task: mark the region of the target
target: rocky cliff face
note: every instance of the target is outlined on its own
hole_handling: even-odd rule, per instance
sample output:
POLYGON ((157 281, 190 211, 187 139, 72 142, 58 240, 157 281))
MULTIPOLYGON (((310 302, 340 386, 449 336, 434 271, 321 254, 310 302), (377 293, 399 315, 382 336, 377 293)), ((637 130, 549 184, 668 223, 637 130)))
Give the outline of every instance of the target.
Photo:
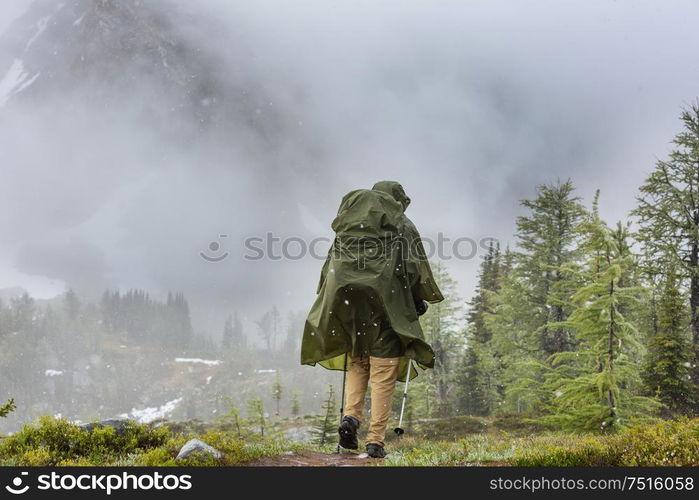
POLYGON ((177 10, 172 2, 153 0, 36 0, 26 14, 12 25, 0 40, 0 108, 26 103, 44 103, 57 100, 76 99, 89 105, 92 111, 132 108, 145 119, 169 128, 177 118, 200 128, 223 128, 244 125, 266 138, 272 137, 279 118, 277 111, 270 108, 261 84, 245 72, 246 56, 242 47, 230 47, 232 57, 225 61, 207 45, 206 41, 215 41, 227 28, 177 10))

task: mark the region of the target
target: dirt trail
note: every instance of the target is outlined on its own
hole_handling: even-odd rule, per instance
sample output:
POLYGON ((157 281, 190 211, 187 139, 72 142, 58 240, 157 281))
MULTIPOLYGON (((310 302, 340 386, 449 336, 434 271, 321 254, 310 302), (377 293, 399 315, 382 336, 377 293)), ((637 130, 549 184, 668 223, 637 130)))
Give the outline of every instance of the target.
POLYGON ((305 450, 296 454, 288 454, 264 457, 246 464, 248 466, 271 466, 292 467, 296 466, 327 467, 358 466, 370 466, 379 464, 381 459, 374 459, 370 458, 364 453, 345 452, 338 454, 326 454, 305 450))
MULTIPOLYGON (((245 466, 260 467, 342 467, 377 466, 381 465, 382 460, 369 458, 365 453, 360 453, 345 451, 340 454, 335 453, 331 454, 320 453, 308 450, 304 450, 298 453, 291 453, 280 455, 263 457, 254 461, 246 463, 245 466)), ((485 461, 487 462, 465 463, 457 464, 461 466, 477 466, 506 467, 510 465, 506 462, 502 461, 485 461)))

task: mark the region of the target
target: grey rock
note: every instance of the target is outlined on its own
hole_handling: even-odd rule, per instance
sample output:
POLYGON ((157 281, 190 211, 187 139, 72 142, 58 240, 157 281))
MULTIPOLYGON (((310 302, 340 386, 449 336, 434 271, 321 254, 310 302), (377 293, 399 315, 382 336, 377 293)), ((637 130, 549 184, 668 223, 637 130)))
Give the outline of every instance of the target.
POLYGON ((180 460, 192 457, 192 456, 207 457, 221 458, 224 454, 211 446, 197 439, 191 439, 181 448, 175 460, 180 460))

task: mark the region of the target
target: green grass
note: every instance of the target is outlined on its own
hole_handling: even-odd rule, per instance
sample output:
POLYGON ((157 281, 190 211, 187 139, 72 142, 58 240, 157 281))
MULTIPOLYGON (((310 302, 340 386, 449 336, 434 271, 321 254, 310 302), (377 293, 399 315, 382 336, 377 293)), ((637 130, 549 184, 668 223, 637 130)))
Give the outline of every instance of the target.
POLYGON ((467 435, 456 441, 432 441, 421 438, 404 438, 390 443, 390 456, 380 465, 393 466, 442 466, 475 465, 554 466, 699 466, 699 419, 683 419, 676 421, 662 421, 648 425, 638 425, 614 435, 590 435, 555 433, 536 434, 527 436, 516 436, 503 432, 473 435, 467 435))
MULTIPOLYGON (((453 466, 476 465, 553 466, 699 466, 699 419, 686 419, 637 425, 614 435, 595 435, 552 433, 524 433, 518 428, 511 432, 484 420, 457 417, 440 422, 424 421, 406 436, 391 439, 387 445, 389 456, 375 465, 384 466, 453 466)), ((196 465, 230 466, 239 465, 267 456, 275 456, 309 449, 332 454, 336 447, 331 443, 323 447, 295 444, 281 438, 282 431, 293 423, 282 421, 269 423, 270 436, 262 437, 246 429, 242 433, 213 425, 177 425, 156 427, 129 423, 123 435, 118 435, 111 427, 98 428, 89 433, 65 420, 48 417, 43 417, 14 434, 0 440, 0 466, 163 466, 196 465), (180 449, 193 436, 223 452, 222 458, 195 457, 185 461, 174 461, 180 449)))
POLYGON ((276 455, 299 450, 298 445, 273 437, 264 438, 248 433, 240 437, 236 432, 211 429, 201 433, 171 431, 166 425, 156 428, 130 422, 125 433, 119 436, 112 427, 97 428, 90 433, 65 420, 46 416, 39 419, 15 434, 0 440, 0 466, 122 466, 237 465, 268 455, 276 455), (221 451, 224 457, 218 459, 210 457, 194 457, 186 460, 174 461, 180 449, 189 439, 196 437, 221 451))

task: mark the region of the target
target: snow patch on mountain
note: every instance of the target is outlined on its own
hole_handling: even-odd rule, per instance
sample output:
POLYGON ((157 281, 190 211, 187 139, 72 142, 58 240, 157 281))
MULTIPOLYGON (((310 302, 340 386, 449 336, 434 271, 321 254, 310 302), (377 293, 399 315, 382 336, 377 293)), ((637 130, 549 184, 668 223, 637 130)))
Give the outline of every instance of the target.
POLYGON ((24 70, 24 62, 20 59, 15 59, 7 72, 0 82, 0 107, 4 106, 12 95, 15 95, 33 84, 40 74, 40 72, 38 72, 30 78, 28 78, 29 73, 24 70))
POLYGON ((138 410, 134 408, 131 410, 130 415, 140 423, 149 423, 156 420, 165 418, 176 408, 183 398, 181 397, 170 401, 159 407, 150 407, 138 410))
POLYGON ((45 30, 48 25, 51 16, 47 16, 40 19, 37 23, 37 30, 35 34, 30 38, 25 46, 25 53, 34 42, 45 30))
POLYGON ((210 360, 198 358, 183 358, 177 357, 179 358, 175 358, 175 362, 180 363, 193 363, 204 364, 208 366, 218 366, 224 362, 220 360, 210 360))

